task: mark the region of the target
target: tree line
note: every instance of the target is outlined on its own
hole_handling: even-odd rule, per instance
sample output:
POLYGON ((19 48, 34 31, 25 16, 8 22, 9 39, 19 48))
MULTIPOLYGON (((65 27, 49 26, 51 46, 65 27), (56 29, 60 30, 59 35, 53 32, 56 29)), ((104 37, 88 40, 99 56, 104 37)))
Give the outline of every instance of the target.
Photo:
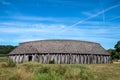
POLYGON ((0 56, 5 56, 10 52, 18 46, 6 45, 0 45, 0 56))
POLYGON ((116 60, 120 59, 120 41, 119 41, 115 44, 114 49, 109 49, 107 50, 111 55, 112 60, 116 60))

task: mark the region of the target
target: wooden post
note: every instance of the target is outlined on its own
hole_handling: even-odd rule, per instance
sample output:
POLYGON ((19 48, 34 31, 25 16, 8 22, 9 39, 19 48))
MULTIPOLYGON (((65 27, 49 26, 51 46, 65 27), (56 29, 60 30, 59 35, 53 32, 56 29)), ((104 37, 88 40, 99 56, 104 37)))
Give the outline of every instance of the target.
POLYGON ((28 55, 24 55, 24 62, 28 62, 28 55))
POLYGON ((18 57, 20 56, 16 55, 16 57, 15 62, 18 63, 18 57))
POLYGON ((65 64, 67 64, 67 54, 65 54, 65 64))
POLYGON ((19 62, 21 63, 23 59, 23 55, 20 55, 19 62))
POLYGON ((84 58, 83 60, 84 56, 82 54, 81 56, 81 62, 83 65, 84 62, 84 58))
POLYGON ((70 65, 72 60, 70 59, 72 58, 70 53, 69 56, 69 63, 70 65))
POLYGON ((32 61, 33 63, 35 59, 35 55, 32 54, 32 61))

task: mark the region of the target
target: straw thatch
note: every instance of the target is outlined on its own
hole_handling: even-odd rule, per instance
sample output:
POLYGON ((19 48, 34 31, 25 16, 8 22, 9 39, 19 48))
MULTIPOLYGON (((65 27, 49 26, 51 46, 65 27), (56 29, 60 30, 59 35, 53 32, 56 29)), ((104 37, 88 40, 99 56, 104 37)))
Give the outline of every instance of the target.
POLYGON ((73 40, 42 40, 38 41, 35 41, 20 43, 20 45, 15 49, 11 52, 10 51, 9 55, 14 54, 27 54, 40 53, 38 54, 45 53, 64 53, 62 54, 66 53, 70 53, 77 54, 75 53, 80 54, 98 54, 105 55, 109 55, 109 53, 108 53, 102 48, 100 44, 92 42, 83 41, 73 40))

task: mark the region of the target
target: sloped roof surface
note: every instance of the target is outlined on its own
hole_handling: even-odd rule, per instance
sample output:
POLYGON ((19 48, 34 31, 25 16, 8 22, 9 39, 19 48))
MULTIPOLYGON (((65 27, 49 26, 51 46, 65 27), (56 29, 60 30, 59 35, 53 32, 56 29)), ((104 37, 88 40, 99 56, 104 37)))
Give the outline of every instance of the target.
POLYGON ((20 45, 11 52, 8 54, 26 54, 41 53, 72 53, 87 54, 100 54, 109 55, 109 53, 108 53, 102 48, 100 44, 92 42, 83 41, 73 40, 41 40, 39 41, 35 41, 20 43, 20 45))

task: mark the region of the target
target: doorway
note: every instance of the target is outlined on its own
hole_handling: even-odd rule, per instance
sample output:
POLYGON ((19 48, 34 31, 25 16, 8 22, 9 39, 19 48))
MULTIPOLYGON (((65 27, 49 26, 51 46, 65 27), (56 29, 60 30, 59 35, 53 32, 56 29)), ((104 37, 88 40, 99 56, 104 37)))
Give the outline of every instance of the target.
POLYGON ((32 61, 32 55, 29 55, 28 57, 28 61, 32 61))

